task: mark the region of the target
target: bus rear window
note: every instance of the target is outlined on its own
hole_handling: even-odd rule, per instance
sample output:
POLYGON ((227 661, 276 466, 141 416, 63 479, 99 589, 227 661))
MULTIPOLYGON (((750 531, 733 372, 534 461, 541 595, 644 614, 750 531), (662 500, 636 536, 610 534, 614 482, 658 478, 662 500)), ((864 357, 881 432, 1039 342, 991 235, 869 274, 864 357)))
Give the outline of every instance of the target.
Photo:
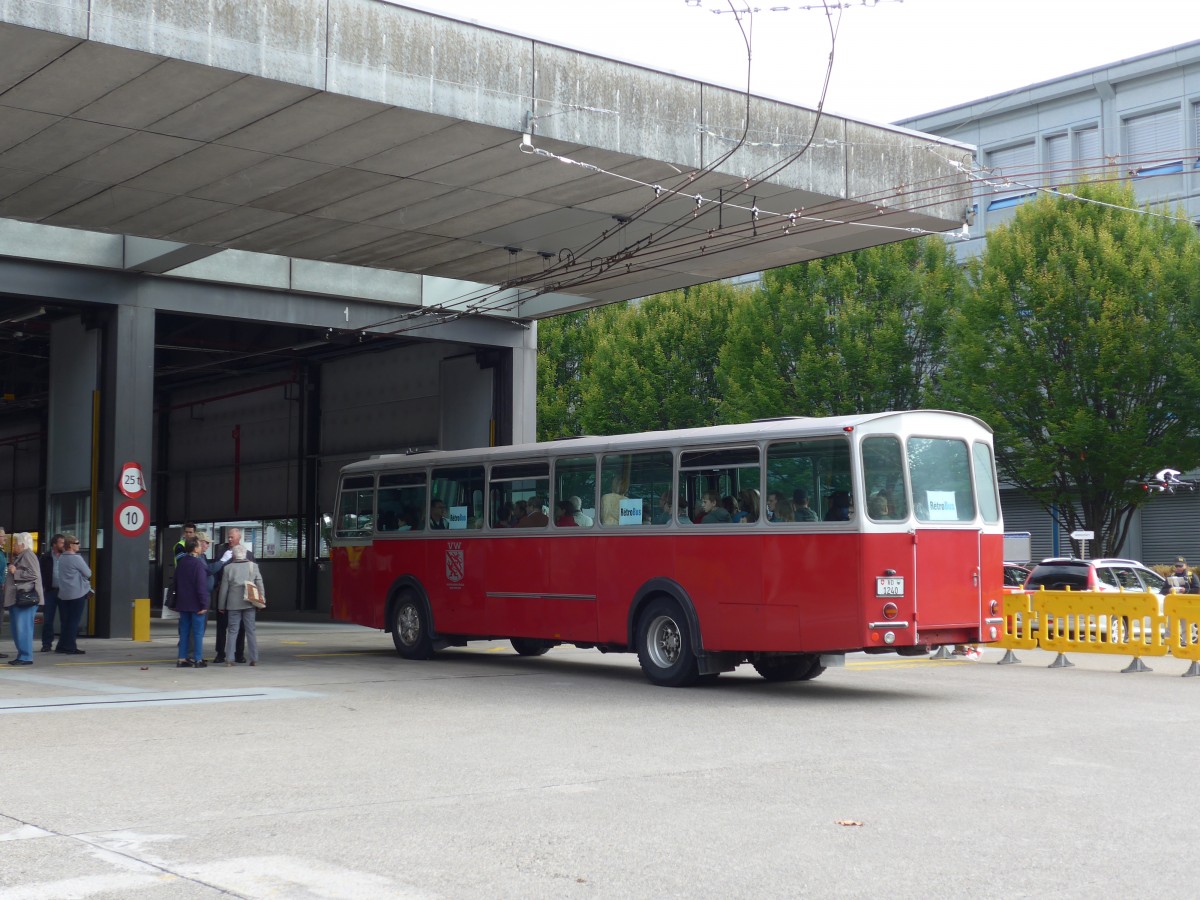
POLYGON ((975 517, 971 472, 967 446, 964 441, 945 438, 914 438, 908 439, 907 452, 914 508, 918 521, 936 523, 973 521, 975 517))

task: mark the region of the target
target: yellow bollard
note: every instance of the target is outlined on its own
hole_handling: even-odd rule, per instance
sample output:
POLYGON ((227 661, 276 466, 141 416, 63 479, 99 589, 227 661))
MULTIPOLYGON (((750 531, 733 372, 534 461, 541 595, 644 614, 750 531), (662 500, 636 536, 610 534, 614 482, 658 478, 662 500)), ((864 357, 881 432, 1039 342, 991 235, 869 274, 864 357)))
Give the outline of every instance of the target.
POLYGON ((138 598, 131 601, 132 611, 132 641, 137 642, 150 642, 150 598, 138 598))

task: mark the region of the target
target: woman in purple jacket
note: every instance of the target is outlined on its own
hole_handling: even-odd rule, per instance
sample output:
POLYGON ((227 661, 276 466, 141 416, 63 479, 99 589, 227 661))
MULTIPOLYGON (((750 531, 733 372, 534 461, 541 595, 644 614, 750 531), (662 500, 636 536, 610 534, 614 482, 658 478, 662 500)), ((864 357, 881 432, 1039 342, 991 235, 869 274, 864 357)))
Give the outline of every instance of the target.
POLYGON ((179 642, 177 668, 204 668, 208 665, 203 658, 203 641, 210 596, 208 588, 208 567, 200 557, 201 541, 195 536, 186 539, 184 546, 185 552, 178 562, 174 578, 177 601, 176 609, 179 614, 179 642))

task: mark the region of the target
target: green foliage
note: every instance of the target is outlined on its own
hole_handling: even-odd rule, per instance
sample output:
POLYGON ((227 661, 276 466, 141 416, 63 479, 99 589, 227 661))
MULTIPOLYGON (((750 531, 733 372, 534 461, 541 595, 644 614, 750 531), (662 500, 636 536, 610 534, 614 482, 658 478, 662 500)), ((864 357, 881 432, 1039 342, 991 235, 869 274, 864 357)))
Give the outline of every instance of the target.
POLYGON ((721 388, 720 418, 727 423, 781 415, 833 415, 924 406, 944 357, 946 311, 964 296, 968 283, 945 242, 933 238, 892 244, 765 272, 763 287, 735 310, 717 374, 721 388))
POLYGON ((718 400, 715 368, 728 325, 730 311, 745 291, 725 283, 711 283, 694 288, 657 295, 642 302, 616 307, 620 314, 605 322, 596 337, 593 352, 582 379, 581 425, 588 434, 607 434, 703 426, 714 423, 718 400))
POLYGON ((591 322, 602 314, 603 309, 565 314, 538 321, 537 396, 538 440, 549 440, 581 434, 579 419, 581 400, 580 377, 584 364, 590 357, 596 331, 591 322))
MULTIPOLYGON (((1166 465, 1186 470, 1200 462, 1200 331, 1195 324, 1200 274, 1200 238, 1188 224, 1110 207, 1062 199, 1042 198, 1019 208, 1013 222, 989 233, 985 254, 971 266, 975 288, 951 317, 951 355, 942 381, 946 404, 977 414, 996 429, 998 466, 1006 479, 1034 495, 1048 509, 1056 503, 1065 526, 1096 531, 1104 554, 1117 553, 1125 538, 1132 509, 1145 498, 1135 480, 1166 465)), ((1078 188, 1077 195, 1124 207, 1137 205, 1131 186, 1096 184, 1078 188)))

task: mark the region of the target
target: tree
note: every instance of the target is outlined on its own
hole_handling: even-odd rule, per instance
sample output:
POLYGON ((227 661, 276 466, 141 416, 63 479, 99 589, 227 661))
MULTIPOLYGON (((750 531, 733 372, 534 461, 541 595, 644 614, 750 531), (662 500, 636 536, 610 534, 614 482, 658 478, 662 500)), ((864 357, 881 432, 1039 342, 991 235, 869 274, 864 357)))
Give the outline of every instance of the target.
POLYGON ((1133 210, 1136 203, 1132 186, 1093 183, 1076 189, 1079 200, 1044 197, 1019 208, 1013 222, 989 233, 985 253, 971 269, 977 288, 952 315, 951 350, 942 385, 948 403, 979 415, 996 430, 997 464, 1004 478, 1036 498, 1047 511, 1056 510, 1065 528, 1092 530, 1104 555, 1117 554, 1125 540, 1133 510, 1146 498, 1138 480, 1145 474, 1168 466, 1186 470, 1200 461, 1200 331, 1195 324, 1200 293, 1200 238, 1188 223, 1133 210))
POLYGON ((735 422, 782 415, 837 415, 857 412, 915 408, 924 405, 943 361, 947 308, 960 301, 967 288, 967 280, 944 241, 934 238, 900 242, 765 272, 763 287, 735 310, 717 374, 724 394, 720 406, 722 421, 735 422))
POLYGON ((582 434, 579 423, 579 411, 581 403, 581 374, 590 357, 596 331, 592 323, 594 310, 566 314, 538 321, 537 392, 537 431, 539 440, 549 440, 582 434))
POLYGON ((728 326, 730 312, 747 290, 719 282, 653 296, 639 303, 607 308, 616 311, 611 318, 599 322, 593 352, 581 377, 580 423, 585 431, 596 435, 712 425, 716 420, 718 399, 715 369, 728 326))

